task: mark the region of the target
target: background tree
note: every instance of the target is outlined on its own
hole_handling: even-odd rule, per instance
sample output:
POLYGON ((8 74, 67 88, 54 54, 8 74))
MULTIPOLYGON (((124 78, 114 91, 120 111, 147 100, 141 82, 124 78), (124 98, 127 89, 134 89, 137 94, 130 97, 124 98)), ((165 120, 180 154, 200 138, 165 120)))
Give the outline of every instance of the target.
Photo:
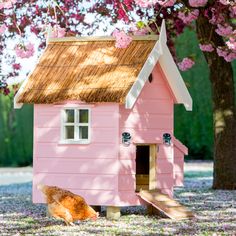
MULTIPOLYGON (((52 27, 52 37, 62 37, 66 35, 82 35, 86 29, 88 34, 93 34, 102 24, 104 34, 110 34, 115 25, 119 28, 112 33, 117 40, 117 47, 126 47, 130 41, 129 34, 158 34, 162 19, 166 19, 168 32, 168 44, 177 62, 174 44, 176 37, 183 32, 184 28, 189 27, 196 31, 200 48, 203 52, 209 67, 212 92, 214 124, 214 180, 213 187, 217 189, 236 189, 236 167, 235 163, 236 155, 236 120, 235 93, 231 61, 236 58, 236 32, 235 27, 236 5, 234 0, 112 0, 99 0, 94 4, 89 1, 75 1, 71 0, 63 1, 37 1, 11 0, 0 3, 0 35, 1 44, 0 51, 1 59, 12 65, 11 71, 1 76, 0 87, 4 94, 9 94, 8 78, 17 77, 21 66, 16 61, 16 56, 23 58, 30 58, 34 54, 35 46, 26 40, 30 32, 37 36, 41 42, 39 48, 45 48, 45 36, 48 26, 52 27), (19 41, 14 47, 15 51, 14 55, 6 53, 7 42, 8 38, 16 37, 17 34, 19 41), (92 25, 88 18, 88 14, 95 16, 92 25), (196 27, 191 23, 196 20, 196 27)), ((180 69, 184 71, 191 68, 194 64, 193 58, 189 57, 178 63, 180 69)))

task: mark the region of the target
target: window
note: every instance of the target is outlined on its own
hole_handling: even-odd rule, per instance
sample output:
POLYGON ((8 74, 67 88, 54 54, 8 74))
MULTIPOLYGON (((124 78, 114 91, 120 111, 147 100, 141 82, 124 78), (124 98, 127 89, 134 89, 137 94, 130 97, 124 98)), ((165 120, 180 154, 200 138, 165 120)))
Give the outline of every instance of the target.
POLYGON ((67 143, 87 143, 89 142, 90 130, 89 124, 90 118, 90 110, 88 109, 81 109, 67 108, 69 109, 64 109, 62 112, 62 142, 67 143))

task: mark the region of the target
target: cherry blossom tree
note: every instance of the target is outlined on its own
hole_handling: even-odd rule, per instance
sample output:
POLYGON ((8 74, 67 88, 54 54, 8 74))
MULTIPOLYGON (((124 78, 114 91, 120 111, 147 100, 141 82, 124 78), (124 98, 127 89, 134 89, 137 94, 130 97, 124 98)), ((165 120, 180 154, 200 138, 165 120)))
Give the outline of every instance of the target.
POLYGON ((104 33, 109 33, 109 27, 115 28, 113 35, 116 39, 116 47, 125 48, 132 41, 131 34, 158 34, 162 20, 166 19, 168 36, 168 45, 181 71, 189 70, 195 63, 193 58, 187 56, 181 60, 176 57, 174 41, 177 36, 181 34, 186 27, 190 27, 196 32, 199 42, 199 49, 202 50, 209 67, 212 92, 214 125, 214 178, 213 189, 236 189, 236 118, 235 93, 233 75, 232 62, 236 57, 236 0, 99 0, 95 1, 82 0, 78 1, 70 0, 50 0, 46 1, 40 0, 7 0, 0 2, 0 59, 6 58, 13 70, 4 75, 0 73, 0 89, 5 95, 9 93, 8 79, 17 75, 22 66, 17 61, 17 57, 29 58, 37 51, 34 45, 27 38, 29 32, 35 34, 40 41, 39 49, 43 49, 45 45, 45 36, 49 26, 51 30, 51 37, 63 37, 67 35, 83 35, 85 31, 89 34, 93 34, 102 24, 104 33), (19 41, 15 46, 15 56, 8 56, 4 51, 7 45, 7 39, 18 37, 19 41), (92 23, 86 18, 89 13, 95 16, 92 23))

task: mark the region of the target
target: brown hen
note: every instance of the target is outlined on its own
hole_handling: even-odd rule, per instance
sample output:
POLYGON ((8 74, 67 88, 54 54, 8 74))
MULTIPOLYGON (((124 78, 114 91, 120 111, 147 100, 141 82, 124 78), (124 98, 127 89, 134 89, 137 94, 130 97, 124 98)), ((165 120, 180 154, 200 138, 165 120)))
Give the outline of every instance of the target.
POLYGON ((40 184, 38 187, 44 194, 46 196, 46 200, 48 205, 48 211, 50 215, 56 218, 63 219, 67 225, 74 225, 73 223, 74 221, 90 219, 96 220, 99 214, 99 213, 94 211, 94 209, 89 206, 82 197, 71 192, 67 190, 65 190, 55 186, 49 186, 40 184))

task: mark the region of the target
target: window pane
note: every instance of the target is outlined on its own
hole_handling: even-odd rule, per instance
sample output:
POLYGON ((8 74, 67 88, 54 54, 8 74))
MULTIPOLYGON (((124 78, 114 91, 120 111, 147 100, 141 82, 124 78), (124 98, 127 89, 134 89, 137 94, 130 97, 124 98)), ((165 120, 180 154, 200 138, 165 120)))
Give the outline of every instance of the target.
POLYGON ((70 123, 74 123, 74 110, 72 109, 66 109, 65 111, 66 117, 65 118, 65 122, 70 123))
POLYGON ((65 139, 74 139, 74 126, 65 126, 65 139))
POLYGON ((80 126, 79 129, 79 139, 88 139, 88 126, 80 126))
POLYGON ((88 123, 89 117, 88 119, 88 114, 89 114, 87 109, 80 109, 79 112, 79 123, 88 123))

